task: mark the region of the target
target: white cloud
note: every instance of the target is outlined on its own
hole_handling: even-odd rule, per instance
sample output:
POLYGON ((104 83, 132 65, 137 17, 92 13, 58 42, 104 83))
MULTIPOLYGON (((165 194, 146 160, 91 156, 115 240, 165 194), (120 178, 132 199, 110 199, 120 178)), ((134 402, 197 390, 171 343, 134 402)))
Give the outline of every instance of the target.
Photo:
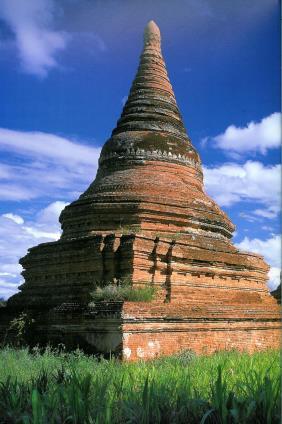
POLYGON ((269 281, 268 285, 270 290, 271 291, 275 290, 279 285, 281 281, 281 268, 273 267, 271 267, 271 268, 268 275, 269 275, 269 281))
POLYGON ((203 139, 203 145, 210 139, 214 142, 214 146, 223 150, 228 153, 242 154, 246 152, 259 152, 266 155, 267 150, 280 147, 281 141, 281 114, 277 112, 264 118, 259 122, 250 121, 245 127, 237 127, 231 124, 223 133, 211 138, 207 138, 203 139))
POLYGON ((37 223, 45 225, 49 224, 53 224, 58 218, 60 214, 60 213, 63 209, 68 203, 61 201, 55 201, 39 212, 37 216, 37 223))
POLYGON ((37 132, 30 132, 16 131, 0 128, 0 147, 3 152, 9 153, 9 159, 11 164, 7 163, 0 164, 0 197, 4 200, 29 200, 42 197, 56 199, 62 196, 67 199, 71 199, 75 197, 74 193, 78 193, 84 191, 95 176, 100 149, 95 147, 52 134, 37 132))
POLYGON ((36 239, 43 239, 41 238, 52 240, 56 240, 60 237, 60 233, 59 231, 54 233, 54 232, 47 231, 43 231, 39 229, 31 227, 26 226, 22 228, 26 233, 31 235, 32 236, 36 239))
POLYGON ((20 0, 2 0, 0 4, 0 16, 7 24, 13 32, 22 67, 25 72, 36 75, 41 77, 45 77, 50 69, 59 66, 55 58, 56 54, 59 50, 63 50, 66 46, 68 37, 66 33, 54 29, 54 21, 59 12, 58 3, 53 0, 30 0, 26 1, 20 0))
POLYGON ((0 147, 4 150, 11 152, 16 152, 17 154, 24 155, 35 158, 43 157, 47 159, 50 159, 58 163, 62 162, 74 165, 78 163, 85 164, 90 164, 96 161, 100 150, 96 148, 74 141, 65 138, 54 134, 39 132, 16 131, 8 129, 0 128, 0 147))
POLYGON ((236 244, 237 247, 242 250, 257 253, 263 255, 266 261, 271 267, 269 274, 270 279, 268 285, 271 290, 275 289, 279 283, 280 274, 281 266, 281 237, 278 235, 273 235, 272 237, 265 240, 263 240, 256 238, 250 239, 252 238, 245 237, 241 242, 236 244))
POLYGON ((256 238, 252 239, 245 237, 241 242, 236 244, 238 248, 248 251, 261 254, 265 257, 266 261, 272 266, 277 267, 281 267, 281 238, 279 235, 275 235, 270 238, 263 240, 256 238))
POLYGON ((27 249, 40 243, 55 240, 60 237, 60 225, 58 221, 59 215, 61 211, 68 203, 61 201, 57 201, 48 205, 48 206, 36 213, 33 220, 26 220, 26 222, 18 215, 10 213, 4 214, 0 216, 0 290, 0 296, 8 297, 16 292, 18 285, 22 282, 20 277, 21 267, 18 263, 19 259, 27 253, 27 249), (11 216, 17 217, 17 220, 11 219, 11 216), (10 218, 6 218, 8 214, 10 218))
POLYGON ((22 283, 13 283, 12 281, 8 282, 4 279, 0 278, 0 298, 7 298, 11 296, 17 292, 17 286, 22 283))
POLYGON ((18 215, 11 213, 7 213, 2 215, 3 217, 9 219, 18 224, 19 224, 19 225, 24 223, 24 221, 22 217, 18 215))
POLYGON ((241 165, 234 163, 228 163, 215 167, 204 167, 205 185, 208 193, 222 206, 230 206, 236 203, 249 201, 256 202, 262 206, 261 208, 256 208, 253 213, 258 216, 273 218, 279 213, 280 205, 281 186, 280 182, 281 174, 281 165, 266 166, 259 162, 255 161, 248 161, 241 165))

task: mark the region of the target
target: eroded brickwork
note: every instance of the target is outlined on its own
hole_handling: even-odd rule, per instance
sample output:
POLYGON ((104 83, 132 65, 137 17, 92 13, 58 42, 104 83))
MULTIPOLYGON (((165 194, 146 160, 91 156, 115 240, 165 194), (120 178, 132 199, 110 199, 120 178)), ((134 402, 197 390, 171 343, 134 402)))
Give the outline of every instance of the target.
POLYGON ((145 29, 144 44, 139 67, 121 116, 111 136, 102 149, 96 178, 79 199, 66 207, 60 217, 63 232, 59 241, 40 245, 31 249, 21 261, 25 281, 20 292, 9 300, 7 312, 29 310, 37 315, 35 333, 47 340, 60 341, 71 347, 79 345, 93 352, 117 353, 125 360, 145 359, 170 354, 183 349, 191 349, 198 353, 210 353, 222 349, 258 350, 278 346, 280 341, 279 307, 276 301, 269 293, 266 287, 268 267, 261 256, 238 251, 231 241, 234 226, 228 217, 205 192, 200 158, 185 130, 161 53, 161 42, 159 28, 151 21, 145 29), (157 290, 153 302, 97 302, 89 308, 92 291, 99 287, 126 279, 135 287, 153 286, 157 290))

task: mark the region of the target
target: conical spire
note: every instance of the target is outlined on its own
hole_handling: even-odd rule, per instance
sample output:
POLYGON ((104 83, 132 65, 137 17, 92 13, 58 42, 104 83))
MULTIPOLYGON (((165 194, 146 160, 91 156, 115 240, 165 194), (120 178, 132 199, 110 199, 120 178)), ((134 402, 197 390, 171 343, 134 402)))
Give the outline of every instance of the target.
POLYGON ((155 45, 156 49, 160 51, 161 45, 161 37, 160 30, 156 23, 152 20, 150 21, 149 21, 145 28, 144 33, 144 46, 149 45, 155 45))
POLYGON ((63 232, 62 239, 72 238, 76 235, 84 236, 95 233, 107 233, 117 231, 124 225, 132 229, 167 233, 180 232, 213 233, 220 237, 230 238, 234 227, 227 217, 212 200, 207 197, 203 189, 203 178, 200 158, 188 137, 183 124, 167 74, 161 51, 161 39, 159 27, 151 20, 145 28, 143 49, 138 70, 130 91, 129 97, 117 126, 112 135, 103 146, 99 160, 99 167, 95 179, 77 201, 66 207, 60 216, 63 232))
POLYGON ((92 195, 100 183, 102 176, 109 174, 114 169, 121 169, 126 166, 134 166, 138 164, 142 164, 144 160, 180 164, 194 169, 200 185, 202 186, 203 179, 200 159, 188 136, 183 123, 168 76, 161 51, 161 37, 159 28, 154 21, 150 21, 145 28, 144 35, 144 45, 140 59, 139 66, 126 103, 116 127, 102 149, 99 161, 99 168, 96 179, 82 197, 92 195))
POLYGON ((161 51, 161 37, 159 28, 154 21, 150 21, 145 28, 144 35, 144 47, 140 58, 140 62, 135 79, 133 81, 129 96, 117 125, 113 132, 113 135, 126 131, 159 131, 172 134, 188 141, 188 137, 184 127, 180 113, 178 109, 172 87, 170 83, 161 51))

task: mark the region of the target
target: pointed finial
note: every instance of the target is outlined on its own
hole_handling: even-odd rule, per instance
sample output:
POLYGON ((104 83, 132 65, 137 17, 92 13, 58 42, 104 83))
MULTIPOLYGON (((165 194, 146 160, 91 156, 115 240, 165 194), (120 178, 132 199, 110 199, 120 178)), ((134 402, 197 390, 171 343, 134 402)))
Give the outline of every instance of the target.
POLYGON ((150 21, 149 21, 145 28, 144 33, 144 41, 145 45, 148 44, 155 43, 160 44, 161 39, 160 30, 156 23, 152 20, 150 21))

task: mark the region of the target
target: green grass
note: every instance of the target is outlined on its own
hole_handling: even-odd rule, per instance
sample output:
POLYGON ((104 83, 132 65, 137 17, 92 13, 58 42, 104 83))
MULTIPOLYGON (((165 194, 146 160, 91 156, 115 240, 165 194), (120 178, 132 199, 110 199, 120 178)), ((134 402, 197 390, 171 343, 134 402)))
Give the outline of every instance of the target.
POLYGON ((29 353, 27 349, 3 348, 0 352, 0 423, 32 423, 36 424, 71 423, 121 424, 126 423, 151 424, 175 424, 179 423, 200 424, 250 423, 275 424, 280 422, 280 360, 278 351, 250 354, 234 352, 223 352, 208 356, 198 357, 188 352, 172 357, 147 362, 129 363, 122 363, 114 359, 108 361, 85 355, 80 352, 66 353, 47 349, 41 354, 38 348, 29 353))

